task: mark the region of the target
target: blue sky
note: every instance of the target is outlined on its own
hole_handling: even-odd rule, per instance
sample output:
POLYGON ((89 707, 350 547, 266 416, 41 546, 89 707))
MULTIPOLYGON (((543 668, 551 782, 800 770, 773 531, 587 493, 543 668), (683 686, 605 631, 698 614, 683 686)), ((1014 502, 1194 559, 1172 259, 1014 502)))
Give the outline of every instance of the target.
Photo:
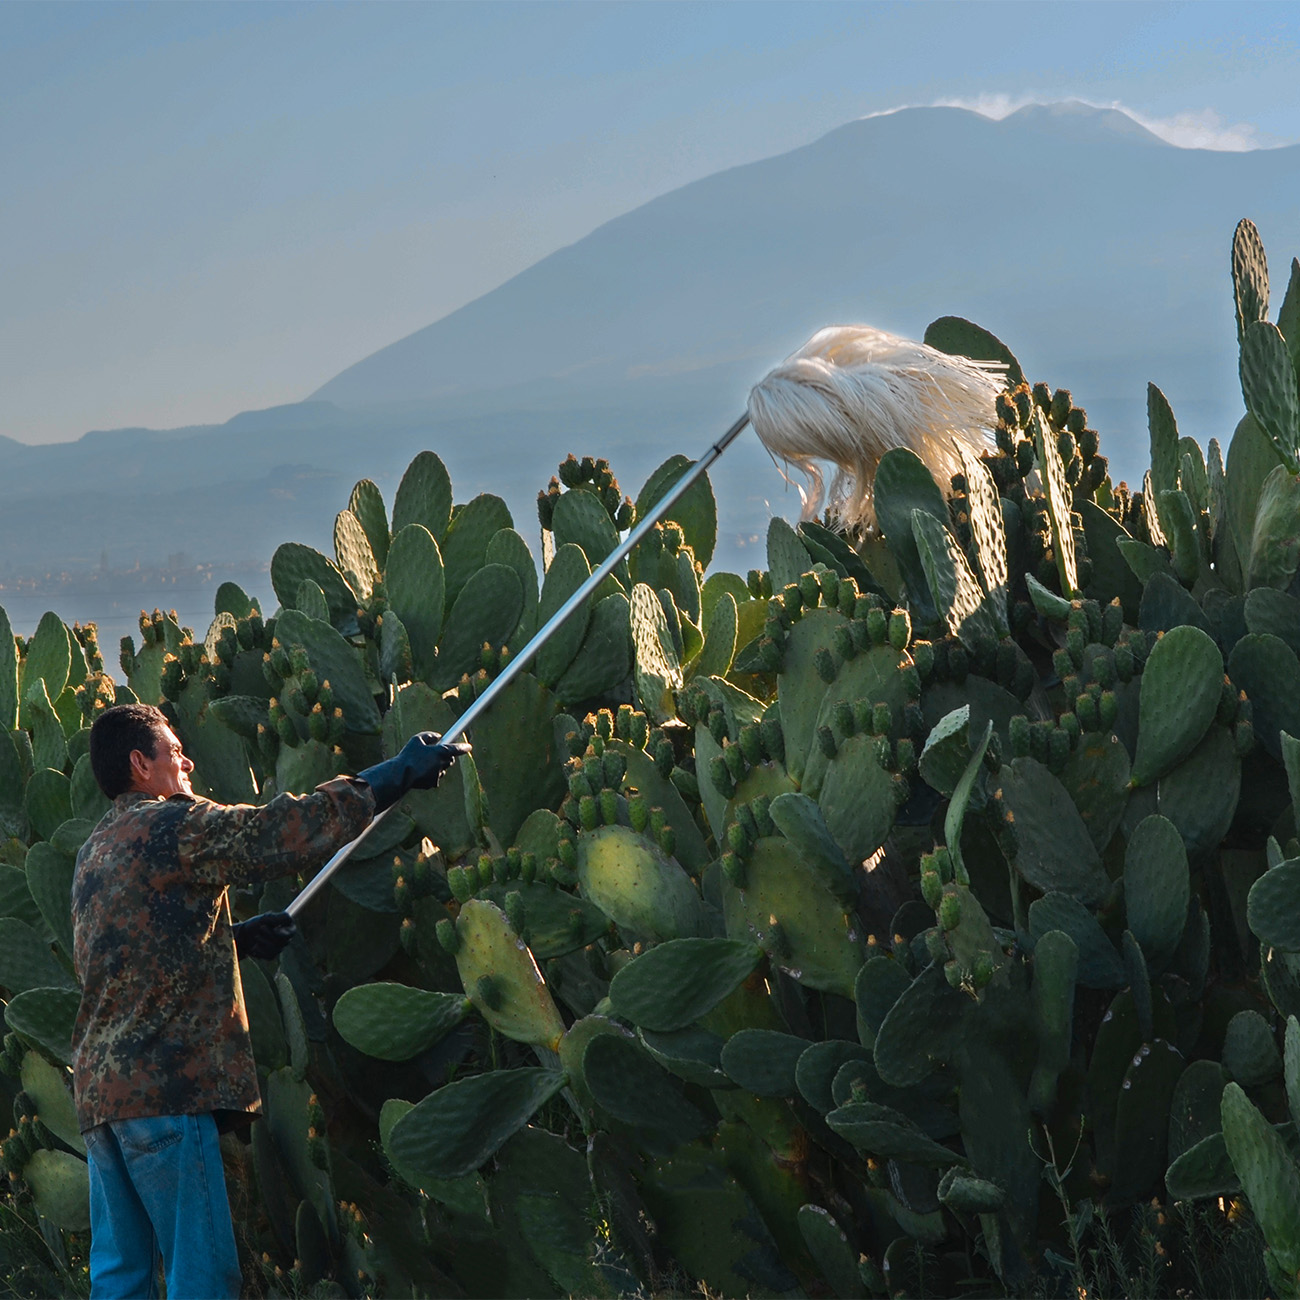
POLYGON ((1123 106, 1175 142, 1198 147, 1258 147, 1300 141, 1300 6, 1288 3, 768 3, 26 4, 0 7, 0 433, 31 443, 71 439, 92 428, 205 422, 304 396, 347 365, 443 315, 617 214, 699 176, 798 146, 852 118, 909 104, 957 102, 999 113, 1028 100, 1075 98, 1123 106))

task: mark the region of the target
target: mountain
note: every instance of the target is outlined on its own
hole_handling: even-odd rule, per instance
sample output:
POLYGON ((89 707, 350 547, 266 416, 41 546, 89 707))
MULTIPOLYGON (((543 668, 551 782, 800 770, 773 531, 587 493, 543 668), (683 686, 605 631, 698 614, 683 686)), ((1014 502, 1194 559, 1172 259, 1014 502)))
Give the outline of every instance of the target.
MULTIPOLYGON (((447 460, 460 500, 485 489, 506 497, 525 536, 537 537, 532 499, 568 451, 608 455, 627 492, 672 452, 700 453, 742 410, 749 386, 823 324, 860 321, 918 338, 934 317, 964 315, 994 331, 1015 351, 1030 377, 1069 387, 1089 412, 1118 473, 1133 476, 1145 463, 1145 384, 1155 380, 1171 399, 1183 433, 1226 440, 1241 410, 1228 265, 1231 236, 1238 218, 1250 215, 1273 251, 1276 282, 1300 222, 1300 146, 1244 154, 1176 149, 1117 111, 1062 104, 1027 107, 998 122, 959 108, 914 108, 852 122, 797 150, 700 179, 615 219, 451 314, 347 368, 302 403, 240 414, 220 427, 95 432, 74 443, 32 448, 0 438, 0 579, 40 571, 152 563, 182 551, 199 561, 265 564, 278 541, 295 538, 329 549, 332 520, 357 477, 374 477, 389 498, 404 465, 423 446, 447 460)), ((721 510, 720 563, 745 571, 771 512, 794 515, 799 504, 752 437, 741 438, 713 473, 721 510)))

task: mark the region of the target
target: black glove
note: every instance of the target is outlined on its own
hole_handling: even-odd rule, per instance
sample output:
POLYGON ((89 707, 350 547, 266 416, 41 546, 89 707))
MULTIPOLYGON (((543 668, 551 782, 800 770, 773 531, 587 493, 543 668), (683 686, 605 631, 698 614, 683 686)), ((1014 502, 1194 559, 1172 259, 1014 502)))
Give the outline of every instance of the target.
POLYGON ((414 735, 396 756, 359 772, 358 777, 371 785, 378 813, 396 803, 409 789, 430 789, 436 787, 441 777, 461 754, 470 753, 470 745, 462 743, 441 744, 438 732, 426 731, 414 735))
POLYGON ((272 959, 279 955, 297 932, 295 921, 287 912, 266 912, 232 926, 236 952, 239 958, 251 957, 263 959, 272 959))

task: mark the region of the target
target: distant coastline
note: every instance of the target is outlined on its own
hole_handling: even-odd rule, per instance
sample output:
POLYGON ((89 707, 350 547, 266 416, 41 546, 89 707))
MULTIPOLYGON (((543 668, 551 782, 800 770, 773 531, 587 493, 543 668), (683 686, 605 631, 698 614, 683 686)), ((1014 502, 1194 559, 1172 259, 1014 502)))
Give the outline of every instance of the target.
POLYGON ((196 562, 180 553, 163 566, 116 569, 103 564, 96 568, 0 577, 0 601, 15 633, 30 638, 45 611, 54 610, 67 624, 95 622, 107 666, 114 673, 121 638, 129 634, 139 640, 139 611, 157 608, 176 611, 181 625, 192 627, 196 640, 202 640, 213 618, 215 593, 223 581, 233 581, 258 600, 264 612, 270 613, 277 605, 271 590, 269 567, 196 562))

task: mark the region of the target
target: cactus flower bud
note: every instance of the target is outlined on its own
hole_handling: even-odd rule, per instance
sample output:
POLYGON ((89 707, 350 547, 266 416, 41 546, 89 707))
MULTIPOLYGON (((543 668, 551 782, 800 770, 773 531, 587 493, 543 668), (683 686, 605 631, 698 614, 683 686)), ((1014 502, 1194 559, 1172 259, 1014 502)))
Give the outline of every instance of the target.
POLYGON ((819 603, 822 589, 818 575, 811 571, 801 575, 798 584, 803 606, 810 608, 816 608, 819 603))
POLYGON ((834 759, 839 751, 832 729, 825 724, 817 728, 817 739, 824 755, 829 759, 834 759))
POLYGON ((748 769, 743 753, 738 745, 728 744, 722 750, 722 758, 733 781, 739 782, 745 775, 748 769))
POLYGON ((458 932, 452 919, 448 917, 442 917, 436 924, 435 931, 437 939, 444 951, 454 957, 459 950, 460 944, 458 932))
POLYGON ((891 731, 893 724, 892 710, 889 704, 883 700, 874 704, 872 711, 872 715, 870 731, 872 735, 879 736, 887 735, 891 731))
POLYGON ((716 791, 725 798, 731 798, 735 792, 735 784, 731 776, 724 755, 716 755, 709 761, 709 777, 716 791))
POLYGON ((852 660, 859 651, 853 633, 852 626, 842 624, 834 628, 832 635, 832 642, 835 653, 843 660, 852 660))
POLYGON ((606 788, 601 790, 599 796, 600 816, 604 824, 608 826, 616 825, 618 821, 618 796, 614 790, 606 788))
POLYGON ((837 674, 837 669, 831 651, 824 647, 819 647, 814 654, 814 667, 819 677, 828 684, 835 681, 837 674))
POLYGON ((926 904, 937 911, 943 898, 943 883, 937 871, 932 868, 922 872, 920 880, 921 891, 926 904))
POLYGON ((721 856, 721 865, 723 874, 727 881, 736 888, 741 889, 745 888, 745 874, 743 860, 731 850, 726 850, 721 856))

